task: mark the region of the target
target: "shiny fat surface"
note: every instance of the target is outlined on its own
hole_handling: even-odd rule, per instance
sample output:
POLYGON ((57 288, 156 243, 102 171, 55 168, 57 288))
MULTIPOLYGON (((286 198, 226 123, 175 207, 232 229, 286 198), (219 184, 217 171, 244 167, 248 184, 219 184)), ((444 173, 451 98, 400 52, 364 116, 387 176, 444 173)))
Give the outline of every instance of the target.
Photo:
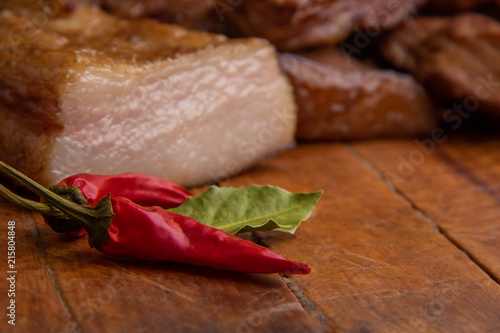
POLYGON ((6 120, 0 123, 0 158, 46 186, 52 185, 69 175, 80 173, 109 174, 132 172, 152 174, 188 186, 210 182, 236 174, 266 156, 292 144, 296 116, 291 87, 278 69, 274 48, 264 40, 252 39, 229 40, 224 36, 193 31, 149 20, 122 20, 93 8, 82 6, 68 17, 50 19, 46 26, 32 31, 31 15, 22 17, 9 9, 0 12, 0 57, 0 81, 7 84, 0 98, 0 115, 6 120), (33 33, 12 51, 12 30, 24 37, 27 30, 33 33))
POLYGON ((65 94, 61 97, 60 104, 63 111, 59 116, 64 129, 56 138, 48 160, 48 182, 54 182, 78 171, 86 173, 109 174, 133 171, 158 176, 187 187, 215 181, 236 174, 266 156, 291 144, 294 136, 296 117, 290 87, 278 69, 273 48, 265 42, 258 40, 250 40, 245 42, 222 45, 152 64, 139 73, 127 73, 127 68, 109 69, 89 67, 74 84, 69 85, 65 94))

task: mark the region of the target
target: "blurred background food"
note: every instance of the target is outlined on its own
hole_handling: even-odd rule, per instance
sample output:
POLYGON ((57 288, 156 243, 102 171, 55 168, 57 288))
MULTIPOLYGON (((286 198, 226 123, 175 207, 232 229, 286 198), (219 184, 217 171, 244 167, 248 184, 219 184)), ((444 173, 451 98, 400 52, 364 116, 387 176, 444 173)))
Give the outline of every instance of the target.
POLYGON ((410 72, 427 87, 429 92, 442 101, 465 102, 479 105, 481 110, 500 115, 500 94, 494 92, 500 85, 500 68, 499 64, 500 46, 500 24, 495 20, 480 14, 467 13, 451 17, 422 17, 409 20, 405 22, 396 30, 391 33, 382 48, 384 55, 395 65, 410 72))
POLYGON ((413 135, 429 132, 438 125, 435 109, 432 101, 421 86, 409 75, 390 70, 383 70, 365 64, 344 54, 335 48, 326 50, 316 50, 303 55, 286 53, 279 56, 281 66, 293 85, 295 98, 298 106, 298 119, 297 138, 307 140, 339 140, 362 139, 381 137, 393 137, 413 135))
POLYGON ((365 0, 307 0, 303 1, 289 0, 250 0, 241 1, 241 5, 226 13, 230 21, 242 34, 249 36, 253 35, 268 39, 281 50, 295 50, 307 47, 340 43, 353 31, 374 28, 381 30, 389 29, 414 13, 417 6, 422 4, 425 0, 401 0, 397 1, 377 0, 373 1, 365 0))
POLYGON ((422 10, 423 14, 440 15, 453 15, 461 12, 474 11, 480 11, 486 13, 493 13, 497 12, 500 7, 500 0, 428 0, 422 10))
MULTIPOLYGON (((79 51, 87 47, 98 56, 102 51, 91 44, 100 39, 100 45, 114 47, 112 62, 136 52, 138 59, 147 54, 157 60, 176 59, 189 44, 189 37, 177 44, 169 42, 172 36, 162 36, 153 30, 154 39, 148 39, 144 28, 153 20, 158 25, 175 24, 180 35, 189 36, 182 28, 219 34, 206 38, 216 41, 229 38, 225 43, 248 44, 253 37, 265 38, 275 47, 274 60, 282 71, 274 75, 275 80, 287 79, 290 84, 278 89, 281 95, 275 100, 290 101, 293 105, 284 104, 287 110, 297 109, 295 139, 306 141, 352 140, 427 135, 452 113, 467 119, 474 110, 497 123, 500 112, 498 55, 500 50, 500 31, 497 19, 500 7, 499 0, 454 1, 398 0, 209 0, 199 1, 145 0, 76 0, 61 2, 54 0, 0 0, 0 9, 11 17, 23 17, 33 30, 32 50, 39 51, 38 38, 51 35, 63 19, 67 28, 82 7, 92 6, 96 16, 117 17, 112 23, 103 20, 100 33, 95 33, 91 40, 85 36, 87 29, 81 22, 72 26, 70 42, 79 41, 79 51), (130 25, 128 33, 108 28, 106 24, 130 25), (135 34, 134 29, 139 26, 141 33, 135 34)), ((26 62, 19 61, 22 66, 13 66, 7 46, 13 38, 7 37, 2 40, 0 60, 9 65, 0 68, 0 103, 3 109, 18 109, 18 114, 28 108, 53 110, 38 114, 51 115, 41 131, 50 131, 52 122, 57 125, 61 105, 53 94, 39 103, 41 91, 60 79, 48 79, 45 75, 32 77, 33 84, 20 89, 16 80, 24 75, 26 62), (11 97, 22 90, 23 99, 11 97)), ((221 75, 236 81, 245 69, 230 65, 234 50, 219 54, 221 75)), ((263 143, 255 141, 246 152, 261 151, 268 153, 287 146, 271 140, 263 143)), ((252 163, 239 163, 227 168, 228 158, 215 173, 229 175, 228 169, 242 170, 252 163)), ((276 109, 268 94, 264 94, 258 108, 276 109)), ((1 158, 13 153, 3 146, 0 151, 1 158)), ((241 95, 224 92, 224 96, 237 100, 241 95)), ((208 42, 203 48, 217 48, 218 42, 208 42)), ((245 147, 240 148, 233 156, 244 155, 245 147)), ((256 56, 254 64, 263 68, 260 58, 256 56)), ((55 46, 51 57, 57 59, 58 51, 55 46)), ((56 39, 63 44, 68 35, 56 39)), ((227 87, 233 86, 233 81, 227 80, 227 87)), ((4 129, 3 138, 11 134, 4 129)), ((136 69, 145 66, 138 61, 136 69)), ((254 75, 266 75, 255 70, 254 75)), ((251 108, 239 112, 253 112, 251 108)))

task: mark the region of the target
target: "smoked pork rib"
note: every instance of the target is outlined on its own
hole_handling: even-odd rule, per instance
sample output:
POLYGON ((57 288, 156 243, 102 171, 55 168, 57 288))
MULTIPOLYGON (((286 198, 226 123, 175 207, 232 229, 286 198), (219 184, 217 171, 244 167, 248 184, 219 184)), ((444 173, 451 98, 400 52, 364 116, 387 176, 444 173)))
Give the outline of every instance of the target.
POLYGON ((497 62, 500 52, 500 24, 495 20, 480 14, 463 14, 452 18, 418 18, 404 23, 390 35, 383 48, 384 56, 397 66, 413 73, 415 77, 426 85, 429 91, 444 100, 470 104, 469 108, 478 108, 500 116, 500 67, 497 62))
POLYGON ((248 167, 264 157, 293 143, 296 121, 296 109, 291 88, 279 68, 274 48, 266 41, 255 39, 228 40, 222 36, 191 31, 147 20, 125 21, 105 14, 97 9, 83 6, 70 17, 52 20, 39 29, 33 23, 6 10, 0 13, 0 159, 27 173, 44 184, 53 184, 71 174, 83 172, 105 174, 133 171, 159 176, 186 186, 192 186, 230 176, 248 167))
POLYGON ((437 116, 432 102, 423 89, 411 76, 388 70, 376 70, 333 49, 326 51, 315 51, 304 56, 286 53, 279 56, 281 66, 293 85, 298 108, 298 122, 297 137, 304 140, 345 140, 418 135, 430 133, 437 124, 437 116))
POLYGON ((264 0, 244 0, 233 6, 219 6, 220 17, 227 18, 246 36, 258 36, 268 39, 279 48, 283 50, 295 50, 306 47, 339 43, 356 29, 369 29, 371 34, 378 35, 381 30, 390 28, 413 13, 417 7, 427 0, 402 0, 398 1, 384 0, 264 0))

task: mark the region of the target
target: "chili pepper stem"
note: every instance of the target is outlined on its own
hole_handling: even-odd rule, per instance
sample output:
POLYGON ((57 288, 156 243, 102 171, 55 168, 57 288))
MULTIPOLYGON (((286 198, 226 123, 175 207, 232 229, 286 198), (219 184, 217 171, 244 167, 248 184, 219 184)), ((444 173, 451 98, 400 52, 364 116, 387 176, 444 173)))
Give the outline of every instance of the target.
MULTIPOLYGON (((91 247, 108 242, 108 230, 114 215, 111 202, 110 195, 102 198, 95 207, 87 207, 77 204, 58 195, 52 192, 23 174, 1 161, 0 162, 0 173, 16 181, 70 217, 74 219, 86 229, 89 235, 89 243, 91 247)), ((34 210, 35 206, 27 207, 26 202, 24 200, 16 199, 18 204, 34 210)), ((3 192, 0 194, 10 200, 10 197, 5 196, 3 192)))
POLYGON ((0 196, 1 196, 15 204, 27 209, 34 210, 44 215, 52 216, 58 218, 67 218, 67 215, 62 212, 54 206, 43 203, 38 202, 23 198, 16 194, 12 192, 4 186, 0 184, 0 196))

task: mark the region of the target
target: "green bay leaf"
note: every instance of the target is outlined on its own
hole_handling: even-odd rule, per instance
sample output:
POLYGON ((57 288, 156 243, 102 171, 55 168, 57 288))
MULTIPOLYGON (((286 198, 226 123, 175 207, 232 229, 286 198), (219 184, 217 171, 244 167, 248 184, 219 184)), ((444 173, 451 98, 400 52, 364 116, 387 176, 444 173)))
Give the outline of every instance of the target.
POLYGON ((169 210, 169 211, 190 217, 206 225, 234 234, 239 232, 273 230, 277 230, 294 234, 301 222, 309 218, 323 191, 308 193, 291 193, 278 187, 253 185, 245 188, 237 188, 212 186, 201 195, 188 198, 186 202, 180 206, 169 210))

